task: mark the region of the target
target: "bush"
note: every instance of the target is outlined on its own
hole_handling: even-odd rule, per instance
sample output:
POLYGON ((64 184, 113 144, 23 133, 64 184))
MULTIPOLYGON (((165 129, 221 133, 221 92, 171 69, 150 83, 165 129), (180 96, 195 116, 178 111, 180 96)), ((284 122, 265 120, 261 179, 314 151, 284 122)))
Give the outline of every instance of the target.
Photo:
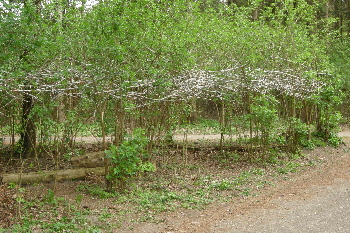
POLYGON ((111 166, 107 175, 106 178, 111 181, 113 185, 117 184, 119 189, 119 190, 123 191, 126 187, 126 180, 131 177, 135 176, 138 172, 143 171, 150 171, 154 170, 154 166, 149 162, 143 162, 147 159, 148 155, 145 149, 149 141, 145 135, 145 131, 139 128, 134 130, 133 134, 128 136, 121 144, 119 147, 112 145, 109 150, 106 151, 107 156, 110 160, 111 166))

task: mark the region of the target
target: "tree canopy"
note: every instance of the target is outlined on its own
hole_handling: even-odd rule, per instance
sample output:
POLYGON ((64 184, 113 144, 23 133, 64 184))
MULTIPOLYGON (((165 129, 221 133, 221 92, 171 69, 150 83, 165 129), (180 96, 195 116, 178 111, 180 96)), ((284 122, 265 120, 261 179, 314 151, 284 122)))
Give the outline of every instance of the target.
POLYGON ((115 0, 104 1, 64 0, 15 0, 2 2, 0 6, 0 97, 1 135, 21 135, 19 150, 26 156, 37 150, 36 142, 46 143, 56 134, 63 148, 71 147, 78 130, 85 125, 94 123, 98 125, 99 136, 114 135, 116 145, 122 142, 124 133, 136 127, 146 128, 145 133, 152 138, 156 134, 165 135, 184 119, 195 112, 205 112, 204 101, 217 110, 216 117, 221 119, 223 132, 229 128, 258 133, 263 144, 271 144, 277 131, 286 131, 293 139, 293 144, 308 143, 312 133, 317 133, 329 141, 334 137, 340 117, 339 109, 344 116, 348 114, 347 108, 338 108, 349 93, 348 50, 350 27, 350 3, 341 1, 279 0, 224 1, 212 0, 195 1, 115 0), (272 127, 271 122, 279 123, 272 127), (263 117, 270 114, 270 118, 263 117))

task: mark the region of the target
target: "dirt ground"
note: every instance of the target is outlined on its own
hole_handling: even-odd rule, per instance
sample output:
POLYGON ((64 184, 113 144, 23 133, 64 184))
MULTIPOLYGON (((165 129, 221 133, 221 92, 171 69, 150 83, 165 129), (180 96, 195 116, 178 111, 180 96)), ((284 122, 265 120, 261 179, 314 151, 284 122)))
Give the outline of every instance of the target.
MULTIPOLYGON (((295 173, 291 173, 278 177, 271 178, 274 185, 266 186, 259 190, 258 195, 252 196, 240 196, 232 197, 230 201, 212 203, 204 209, 179 209, 174 212, 161 212, 158 217, 163 221, 155 222, 151 222, 125 221, 111 232, 121 232, 130 233, 134 232, 161 233, 176 233, 185 232, 189 233, 218 232, 229 232, 230 226, 224 221, 236 218, 243 218, 252 212, 261 209, 275 208, 273 204, 275 200, 308 200, 314 196, 315 187, 322 188, 333 183, 336 179, 350 179, 350 131, 345 131, 340 133, 344 140, 345 144, 337 148, 325 147, 316 149, 312 151, 304 151, 311 157, 316 157, 323 162, 315 166, 307 166, 302 171, 295 173)), ((79 193, 76 191, 77 181, 67 181, 53 184, 46 184, 42 186, 26 186, 26 196, 34 198, 42 198, 48 189, 54 190, 56 196, 62 197, 73 202, 79 193)), ((81 204, 82 207, 94 211, 101 209, 108 209, 112 211, 118 211, 118 206, 109 199, 98 199, 84 198, 81 204)), ((227 171, 221 171, 228 175, 233 176, 241 168, 237 167, 232 167, 232 174, 227 174, 227 171)), ((208 164, 208 173, 213 172, 209 169, 216 164, 208 164)), ((100 180, 94 180, 94 182, 104 182, 100 180)), ((216 136, 211 136, 214 140, 216 136)), ((214 171, 220 173, 220 170, 214 171)))
POLYGON ((350 155, 348 150, 350 140, 345 138, 346 146, 341 150, 336 151, 330 150, 317 150, 313 152, 322 158, 325 162, 322 166, 309 169, 299 174, 290 175, 288 180, 278 182, 275 187, 269 189, 260 196, 243 204, 244 208, 236 207, 231 208, 227 207, 226 213, 231 210, 232 214, 225 214, 218 218, 219 221, 214 221, 202 231, 207 233, 242 232, 333 232, 345 233, 350 231, 349 213, 350 199, 349 193, 350 189, 350 155))

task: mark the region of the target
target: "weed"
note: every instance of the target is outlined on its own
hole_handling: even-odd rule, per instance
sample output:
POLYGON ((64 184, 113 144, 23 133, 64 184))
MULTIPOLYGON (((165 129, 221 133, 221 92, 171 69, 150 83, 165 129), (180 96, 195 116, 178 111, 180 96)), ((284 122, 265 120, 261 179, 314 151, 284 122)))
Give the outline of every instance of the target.
POLYGON ((265 170, 260 168, 254 168, 250 170, 249 173, 253 175, 256 175, 261 176, 265 174, 265 170))
POLYGON ((75 199, 78 205, 80 205, 82 201, 84 196, 80 194, 78 195, 77 195, 75 199))
POLYGON ((298 169, 301 165, 300 163, 292 162, 287 162, 284 167, 279 167, 276 169, 277 173, 281 174, 285 174, 297 172, 300 169, 298 169))
POLYGON ((150 214, 146 214, 148 215, 143 215, 142 217, 138 219, 138 221, 143 222, 152 222, 156 219, 155 218, 153 215, 150 214))
POLYGON ((55 193, 50 189, 49 188, 48 192, 44 197, 44 201, 48 202, 46 203, 57 204, 57 200, 55 198, 55 193))
POLYGON ((318 137, 315 136, 310 139, 306 140, 305 138, 305 140, 301 140, 301 145, 305 148, 309 150, 312 150, 318 147, 323 147, 327 145, 328 144, 324 142, 322 138, 318 137))
POLYGON ((315 160, 311 160, 308 162, 309 163, 305 165, 309 166, 314 166, 319 162, 315 160))
POLYGON ((241 190, 241 194, 244 196, 249 196, 251 192, 253 189, 251 188, 246 187, 241 190))
POLYGON ((304 158, 306 156, 301 150, 297 150, 296 152, 291 154, 290 157, 291 160, 298 160, 304 158))
POLYGON ((188 164, 187 166, 186 164, 186 168, 189 170, 195 170, 199 168, 199 166, 197 165, 192 164, 188 164))
POLYGON ((92 195, 97 196, 102 199, 105 199, 118 196, 118 193, 112 192, 108 192, 106 191, 102 188, 97 185, 93 184, 81 184, 77 186, 76 190, 85 193, 92 195))
MULTIPOLYGON (((89 213, 85 211, 75 211, 73 212, 64 210, 64 215, 59 214, 56 207, 50 209, 46 206, 39 205, 40 200, 36 200, 33 202, 29 202, 25 201, 23 207, 21 220, 21 224, 14 225, 9 229, 7 229, 3 232, 31 232, 34 230, 42 232, 100 232, 98 226, 90 227, 86 222, 85 215, 89 213), (37 209, 42 213, 38 216, 35 217, 29 212, 33 209, 37 209)), ((51 191, 49 191, 46 200, 51 202, 49 204, 55 203, 54 199, 58 199, 60 198, 55 198, 51 191)), ((4 231, 0 228, 0 232, 4 231)))
POLYGON ((181 130, 179 130, 175 133, 179 133, 184 131, 185 130, 190 133, 210 134, 216 133, 220 133, 220 123, 216 120, 209 119, 203 118, 199 118, 197 122, 195 123, 189 123, 181 125, 181 130))
POLYGON ((210 187, 211 188, 217 190, 223 191, 224 190, 229 190, 233 188, 233 184, 230 181, 224 180, 221 181, 216 183, 211 184, 210 187))
POLYGON ((237 153, 234 152, 224 151, 225 152, 217 153, 212 157, 220 164, 225 166, 229 165, 228 166, 235 163, 238 163, 243 160, 241 155, 237 153))
POLYGON ((16 183, 9 183, 8 186, 9 189, 13 189, 17 186, 16 183))
POLYGON ((280 162, 280 158, 282 158, 286 157, 286 154, 278 150, 274 149, 270 149, 268 153, 264 162, 266 165, 266 163, 269 164, 278 164, 280 162))
POLYGON ((275 185, 271 182, 267 181, 260 181, 256 183, 256 187, 259 189, 263 188, 267 185, 275 185))
POLYGON ((343 141, 341 138, 336 135, 334 135, 332 134, 330 138, 328 140, 329 144, 334 147, 338 147, 343 141))
POLYGON ((110 218, 114 215, 107 210, 109 209, 103 209, 101 213, 100 214, 99 219, 102 221, 108 221, 106 220, 110 218))

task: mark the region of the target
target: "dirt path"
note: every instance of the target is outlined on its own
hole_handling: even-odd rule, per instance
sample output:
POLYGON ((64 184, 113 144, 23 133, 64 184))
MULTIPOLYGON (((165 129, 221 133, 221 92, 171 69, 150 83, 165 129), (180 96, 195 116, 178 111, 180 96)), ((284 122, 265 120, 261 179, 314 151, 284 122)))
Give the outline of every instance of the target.
POLYGON ((250 209, 241 213, 233 213, 232 216, 226 216, 221 220, 211 225, 208 230, 202 231, 211 233, 224 232, 333 232, 350 232, 350 161, 349 156, 340 157, 335 163, 323 168, 326 170, 317 170, 304 174, 299 178, 294 181, 283 184, 279 184, 277 190, 271 193, 271 197, 266 201, 260 204, 258 199, 256 204, 253 203, 250 209))
MULTIPOLYGON (((221 136, 220 134, 188 134, 187 136, 187 140, 191 141, 204 140, 219 140, 221 136)), ((86 136, 82 137, 76 137, 74 141, 78 143, 82 142, 91 143, 102 142, 102 138, 100 137, 86 136)), ((7 144, 11 144, 11 137, 9 136, 0 136, 1 141, 4 145, 7 144)), ((339 132, 338 135, 340 137, 350 137, 350 130, 346 130, 339 132)), ((173 137, 175 141, 183 141, 184 139, 184 135, 182 134, 177 134, 173 136, 173 137)), ((238 137, 234 135, 224 135, 224 138, 227 139, 231 138, 233 139, 238 137)), ((109 136, 105 138, 107 142, 112 142, 113 138, 109 136)), ((14 138, 16 143, 20 138, 21 137, 17 136, 14 138)), ((0 145, 1 147, 1 142, 0 145)))
POLYGON ((219 232, 309 232, 350 232, 350 180, 341 179, 337 179, 330 185, 326 186, 318 185, 308 188, 305 192, 313 196, 308 198, 299 198, 303 195, 289 199, 284 198, 285 195, 296 195, 294 194, 286 194, 282 195, 277 199, 272 200, 265 205, 252 211, 240 216, 235 216, 216 223, 208 232, 214 233, 219 232))

